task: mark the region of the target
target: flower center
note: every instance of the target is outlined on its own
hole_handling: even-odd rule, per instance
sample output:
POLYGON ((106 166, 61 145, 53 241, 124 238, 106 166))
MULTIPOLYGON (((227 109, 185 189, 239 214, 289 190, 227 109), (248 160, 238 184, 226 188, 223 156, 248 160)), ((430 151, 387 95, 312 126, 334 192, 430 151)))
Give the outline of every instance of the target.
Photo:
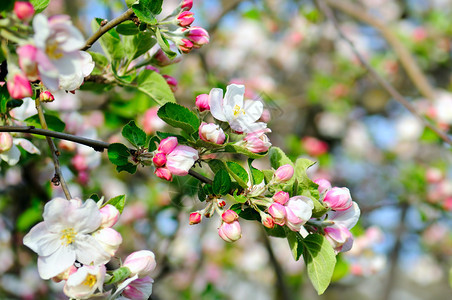
POLYGON ((46 44, 46 54, 52 59, 59 59, 63 57, 63 55, 59 49, 58 48, 58 44, 55 42, 51 42, 46 44))
POLYGON ((82 283, 85 285, 90 287, 91 288, 96 284, 97 280, 95 275, 89 274, 86 278, 84 282, 82 283))
POLYGON ((236 117, 240 114, 243 113, 244 116, 245 114, 245 110, 240 107, 240 106, 236 104, 233 109, 233 113, 234 117, 236 117))
POLYGON ((72 228, 67 228, 62 230, 60 240, 62 240, 62 245, 68 245, 74 242, 75 238, 75 237, 77 234, 77 232, 72 228))

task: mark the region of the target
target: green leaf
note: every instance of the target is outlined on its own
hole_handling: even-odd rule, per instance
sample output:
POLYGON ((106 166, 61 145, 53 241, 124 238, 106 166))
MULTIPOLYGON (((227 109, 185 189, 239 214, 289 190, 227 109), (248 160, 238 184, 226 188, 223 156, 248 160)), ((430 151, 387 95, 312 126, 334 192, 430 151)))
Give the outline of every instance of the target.
POLYGON ((146 139, 146 134, 143 130, 136 126, 135 121, 131 121, 123 127, 122 132, 123 137, 127 139, 130 143, 136 147, 141 147, 145 145, 146 139))
POLYGON ((165 79, 158 73, 154 71, 150 70, 144 70, 136 77, 137 86, 138 90, 146 94, 159 105, 163 105, 168 102, 176 102, 174 95, 167 83, 165 79))
POLYGON ((42 208, 38 199, 33 199, 30 207, 23 212, 18 218, 16 224, 16 228, 21 232, 25 232, 27 231, 34 225, 38 222, 42 220, 42 208))
POLYGON ((213 173, 217 173, 218 172, 222 169, 225 169, 226 167, 225 163, 221 160, 217 159, 213 159, 209 161, 208 160, 208 164, 213 173))
POLYGON ((213 182, 213 190, 214 194, 219 195, 226 195, 230 191, 231 185, 231 180, 229 175, 228 172, 223 169, 220 169, 215 175, 213 182))
MULTIPOLYGON (((7 87, 6 85, 2 85, 4 86, 0 87, 0 114, 5 114, 7 111, 8 103, 12 101, 10 101, 11 98, 8 91, 7 92, 7 87)), ((21 100, 19 100, 21 104, 24 102, 21 100)))
POLYGON ((324 236, 317 234, 310 234, 302 241, 304 248, 303 257, 307 267, 308 276, 319 295, 323 294, 326 289, 329 285, 335 268, 336 260, 336 255, 331 245, 324 236))
POLYGON ((157 23, 157 21, 155 17, 155 15, 157 15, 161 12, 162 8, 162 4, 163 0, 140 0, 139 3, 135 4, 132 5, 132 8, 137 17, 143 22, 146 23, 153 25, 157 23))
POLYGON ((128 278, 131 274, 131 272, 129 268, 127 267, 120 267, 112 272, 112 277, 104 284, 112 284, 117 283, 123 281, 128 278))
POLYGON ((283 227, 275 224, 276 225, 272 228, 263 227, 265 228, 267 234, 270 236, 281 238, 286 238, 287 236, 287 235, 283 227))
POLYGON ((178 139, 178 143, 183 143, 187 142, 187 139, 184 137, 180 135, 166 132, 161 132, 157 131, 156 133, 158 137, 162 140, 168 137, 174 136, 175 137, 178 139))
POLYGON ((30 2, 33 6, 35 10, 35 14, 42 12, 49 4, 50 0, 30 0, 30 2))
MULTIPOLYGON (((46 114, 44 114, 45 119, 49 130, 61 132, 63 131, 65 127, 65 123, 58 118, 57 116, 46 114)), ((38 114, 36 114, 24 120, 28 126, 34 126, 37 128, 42 128, 40 123, 38 114)))
POLYGON ((0 2, 0 12, 5 11, 9 11, 13 10, 15 0, 3 0, 1 1, 0 2))
POLYGON ((120 166, 116 166, 116 170, 118 173, 122 171, 125 171, 131 174, 133 174, 135 173, 137 169, 137 165, 135 165, 131 163, 127 163, 127 164, 120 166))
POLYGON ((276 169, 283 165, 289 164, 293 166, 293 163, 279 147, 271 147, 269 151, 271 167, 275 169, 276 169))
POLYGON ((105 73, 105 70, 109 64, 109 60, 105 56, 100 53, 96 52, 88 51, 88 52, 91 56, 95 64, 95 67, 91 75, 99 75, 105 73))
POLYGON ((292 254, 295 260, 298 261, 301 256, 303 253, 303 239, 299 232, 295 232, 291 230, 286 227, 284 227, 292 254))
POLYGON ((148 152, 152 152, 156 150, 157 150, 157 144, 161 143, 160 142, 160 141, 159 137, 155 136, 152 136, 149 141, 148 148, 148 152))
POLYGON ((261 183, 264 179, 264 173, 261 171, 253 167, 252 164, 253 159, 249 158, 251 159, 248 159, 248 165, 251 172, 252 185, 256 185, 261 183))
POLYGON ((96 202, 97 202, 101 199, 100 198, 97 194, 93 194, 87 199, 91 199, 95 201, 96 202))
POLYGON ((260 220, 260 216, 258 212, 257 212, 253 209, 249 207, 247 207, 242 210, 242 204, 235 204, 231 206, 230 209, 234 211, 242 218, 248 220, 260 220))
POLYGON ((117 166, 125 166, 130 163, 129 162, 130 152, 128 148, 124 145, 120 143, 112 143, 108 148, 108 157, 111 162, 117 166))
POLYGON ((258 159, 263 157, 268 154, 266 153, 268 152, 260 153, 254 153, 250 151, 244 147, 236 145, 233 143, 229 143, 225 145, 225 151, 227 152, 234 153, 238 153, 243 154, 249 157, 249 158, 258 159))
POLYGON ((262 170, 262 172, 264 175, 265 182, 268 183, 270 182, 273 176, 274 172, 273 170, 262 170))
POLYGON ((183 129, 187 134, 190 134, 197 131, 199 127, 200 123, 199 119, 196 114, 191 111, 187 108, 183 106, 173 103, 167 103, 159 109, 157 115, 164 121, 168 124, 174 127, 183 129))
POLYGON ((125 205, 126 200, 126 196, 124 195, 119 195, 108 200, 102 207, 108 204, 112 205, 113 206, 118 209, 118 210, 121 214, 123 210, 125 205))
MULTIPOLYGON (((149 32, 139 32, 132 36, 124 36, 125 51, 129 59, 129 60, 133 60, 137 58, 148 51, 151 47, 155 45, 156 41, 149 32)), ((135 27, 137 30, 139 28, 135 27)))
POLYGON ((178 54, 174 52, 170 49, 170 46, 167 40, 161 33, 159 28, 157 27, 155 31, 155 35, 158 43, 160 47, 169 58, 172 59, 178 54))
POLYGON ((202 202, 204 202, 206 199, 207 195, 205 191, 204 190, 203 186, 200 184, 198 188, 198 199, 202 202))
POLYGON ((234 162, 228 161, 226 164, 229 172, 232 176, 237 182, 240 186, 246 189, 248 186, 248 179, 249 179, 247 171, 240 165, 239 164, 234 162))
MULTIPOLYGON (((117 32, 113 28, 103 35, 99 40, 102 48, 106 55, 109 59, 109 61, 115 60, 119 60, 123 59, 125 55, 124 50, 123 44, 117 32)), ((95 32, 98 30, 103 19, 99 18, 94 19, 91 24, 93 32, 95 32)))
POLYGON ((117 30, 118 34, 127 35, 134 35, 139 33, 140 31, 139 29, 133 21, 129 20, 126 21, 120 24, 116 27, 116 32, 117 30))

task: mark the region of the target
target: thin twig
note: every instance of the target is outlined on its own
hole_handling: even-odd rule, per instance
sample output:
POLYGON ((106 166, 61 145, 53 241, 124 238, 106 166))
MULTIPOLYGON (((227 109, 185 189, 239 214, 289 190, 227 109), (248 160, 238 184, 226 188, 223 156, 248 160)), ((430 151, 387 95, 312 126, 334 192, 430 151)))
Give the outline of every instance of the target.
MULTIPOLYGON (((46 136, 46 140, 50 148, 55 169, 55 176, 52 182, 61 184, 65 196, 68 200, 72 199, 71 195, 65 180, 61 171, 59 160, 58 158, 59 152, 54 143, 51 137, 46 136)), ((40 122, 42 129, 48 129, 47 125, 41 104, 38 95, 35 100, 36 109, 37 109, 40 122)))
POLYGON ((130 20, 134 14, 133 10, 130 8, 121 15, 102 26, 86 41, 85 46, 80 50, 84 51, 88 50, 100 37, 111 29, 125 21, 130 20))
POLYGON ((431 101, 435 98, 433 89, 428 80, 419 67, 414 58, 397 36, 382 22, 365 12, 363 8, 356 5, 356 3, 351 4, 344 1, 332 0, 323 0, 318 3, 325 1, 328 5, 337 9, 365 23, 366 23, 379 30, 388 43, 393 49, 407 73, 407 74, 422 95, 431 101))
MULTIPOLYGON (((0 132, 16 132, 27 133, 44 136, 48 138, 52 137, 56 138, 70 141, 88 146, 92 148, 96 151, 102 152, 104 149, 108 149, 110 144, 106 142, 100 141, 78 136, 65 133, 52 131, 47 129, 40 129, 33 126, 0 126, 0 132)), ((212 180, 202 175, 191 169, 190 169, 188 174, 204 183, 211 184, 212 180)))
POLYGON ((374 78, 395 100, 401 104, 409 111, 423 122, 424 125, 433 131, 445 142, 450 145, 452 145, 452 139, 445 133, 434 125, 430 123, 427 119, 417 112, 416 108, 407 100, 384 78, 378 74, 378 73, 357 50, 351 41, 344 35, 338 22, 331 9, 325 2, 326 1, 331 5, 337 7, 337 5, 333 5, 330 0, 317 0, 318 5, 321 10, 325 15, 334 25, 341 39, 343 39, 350 47, 361 63, 369 72, 374 78))

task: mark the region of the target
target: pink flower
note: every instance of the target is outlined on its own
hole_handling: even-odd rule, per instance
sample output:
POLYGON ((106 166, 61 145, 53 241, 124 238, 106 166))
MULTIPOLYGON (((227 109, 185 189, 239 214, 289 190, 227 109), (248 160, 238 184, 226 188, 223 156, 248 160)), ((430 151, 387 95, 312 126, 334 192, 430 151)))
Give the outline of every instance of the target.
MULTIPOLYGON (((39 79, 38 62, 37 63, 38 50, 34 45, 29 44, 17 48, 16 51, 19 61, 19 65, 22 71, 24 72, 28 79, 33 81, 39 79)), ((16 4, 18 3, 20 2, 16 2, 16 4)))
POLYGON ((0 132, 0 153, 6 152, 7 151, 11 149, 13 145, 13 139, 11 135, 7 132, 0 132))
POLYGON ((223 222, 220 227, 218 231, 218 233, 223 240, 227 242, 232 242, 236 241, 241 238, 241 229, 240 225, 238 221, 234 221, 231 223, 223 222))
POLYGON ((89 265, 85 265, 80 268, 74 270, 69 276, 64 287, 64 292, 68 297, 72 298, 83 299, 87 299, 91 297, 97 289, 100 291, 102 291, 106 270, 104 265, 93 266, 89 265))
POLYGON ((288 201, 290 197, 289 198, 289 193, 282 191, 278 191, 273 197, 274 202, 278 203, 282 205, 283 205, 288 201))
POLYGON ((158 176, 159 178, 164 179, 168 181, 172 181, 172 175, 170 171, 166 168, 157 168, 154 173, 154 174, 158 176))
POLYGON ((194 13, 189 11, 182 11, 177 18, 178 24, 180 26, 185 27, 189 26, 193 23, 194 19, 194 13))
POLYGON ((35 11, 33 6, 30 2, 26 2, 18 1, 14 3, 14 12, 19 19, 23 21, 27 22, 31 20, 33 16, 35 11))
POLYGON ((160 152, 164 154, 168 154, 174 150, 178 144, 177 138, 175 137, 170 137, 163 139, 160 143, 158 148, 158 152, 160 152))
POLYGON ((193 26, 188 29, 188 33, 185 34, 192 43, 194 48, 199 48, 204 45, 209 43, 209 35, 207 31, 203 28, 197 26, 193 26))
POLYGON ((222 213, 222 220, 227 223, 231 223, 237 220, 238 220, 238 214, 234 211, 229 209, 222 213))
POLYGON ((151 272, 155 269, 156 265, 155 257, 154 253, 148 250, 141 250, 131 253, 125 260, 123 266, 128 268, 131 272, 130 278, 136 275, 141 278, 149 276, 151 272))
POLYGON ((271 132, 270 128, 266 128, 254 132, 248 133, 244 139, 244 147, 248 149, 250 151, 254 153, 259 153, 268 151, 271 145, 270 141, 266 135, 265 133, 271 132))
POLYGON ((223 144, 226 138, 224 133, 222 129, 217 125, 213 123, 206 123, 204 122, 200 125, 199 130, 199 136, 202 140, 213 143, 218 144, 223 144))
POLYGON ((55 99, 53 95, 50 91, 43 91, 40 95, 40 100, 43 102, 53 102, 55 99))
POLYGON ((358 204, 354 201, 351 206, 346 210, 338 211, 332 211, 328 213, 328 220, 334 224, 325 228, 326 237, 333 247, 336 252, 344 252, 350 250, 353 244, 353 237, 349 230, 355 226, 359 219, 360 214, 360 210, 358 204))
POLYGON ((147 70, 151 70, 155 72, 160 73, 159 69, 151 65, 149 65, 144 68, 147 70))
POLYGON ((163 153, 156 153, 153 158, 153 162, 156 167, 162 167, 166 164, 167 158, 166 160, 166 155, 163 153))
POLYGON ((186 10, 191 10, 193 5, 193 0, 183 0, 181 4, 181 9, 186 10))
POLYGON ((32 88, 30 83, 25 75, 19 71, 17 68, 12 67, 9 69, 17 69, 17 70, 11 70, 7 77, 7 88, 12 98, 17 99, 21 99, 27 97, 31 97, 32 95, 32 88))
POLYGON ((260 214, 261 218, 261 222, 265 227, 269 228, 273 228, 276 222, 274 220, 270 215, 263 213, 260 214))
POLYGON ((318 184, 318 190, 320 194, 322 194, 326 192, 332 188, 332 186, 330 182, 326 179, 321 178, 319 179, 314 180, 314 183, 318 184))
POLYGON ((190 40, 183 38, 185 39, 181 39, 177 44, 177 45, 179 49, 182 53, 189 53, 192 49, 194 45, 193 44, 190 40))
POLYGON ((330 208, 334 210, 341 211, 346 210, 352 206, 352 199, 349 191, 348 188, 343 187, 343 188, 334 187, 326 193, 324 198, 323 200, 326 205, 330 208))
POLYGON ((286 214, 286 209, 282 204, 278 203, 274 203, 268 208, 268 212, 273 218, 275 223, 282 226, 285 224, 286 214))
POLYGON ((129 283, 129 284, 122 292, 122 296, 132 300, 145 300, 149 299, 149 298, 152 293, 152 285, 154 281, 153 279, 148 276, 145 277, 136 279, 129 283))
POLYGON ((197 96, 195 102, 198 109, 201 112, 208 110, 210 110, 209 101, 209 95, 207 94, 201 94, 197 96))
POLYGON ((286 209, 286 225, 293 231, 299 231, 304 224, 311 218, 314 205, 311 199, 307 197, 303 196, 296 196, 291 198, 290 198, 285 207, 286 209))
POLYGON ((313 137, 304 137, 302 141, 304 147, 309 156, 319 156, 327 152, 328 150, 328 144, 325 142, 313 137))
POLYGON ((167 161, 166 166, 171 173, 175 175, 184 176, 188 174, 188 172, 195 162, 199 158, 198 151, 188 146, 182 145, 178 145, 172 152, 167 155, 167 161))
POLYGON ((289 164, 285 164, 287 165, 280 166, 275 172, 273 176, 276 182, 285 182, 289 180, 293 177, 294 172, 294 168, 289 164))
POLYGON ((198 212, 194 212, 190 214, 189 219, 189 224, 191 225, 198 224, 200 223, 202 219, 202 215, 198 212))

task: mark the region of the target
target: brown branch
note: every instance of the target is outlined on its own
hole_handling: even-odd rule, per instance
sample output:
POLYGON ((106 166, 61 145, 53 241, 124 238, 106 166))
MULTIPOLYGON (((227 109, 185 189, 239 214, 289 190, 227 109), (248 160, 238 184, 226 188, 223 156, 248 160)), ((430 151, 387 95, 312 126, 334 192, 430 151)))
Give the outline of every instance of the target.
POLYGON ((85 46, 80 50, 85 51, 92 47, 92 46, 100 37, 111 29, 125 21, 130 20, 134 14, 133 10, 130 8, 121 15, 102 26, 86 41, 85 46))
MULTIPOLYGON (((46 136, 46 140, 49 146, 54 164, 55 171, 55 175, 52 181, 55 185, 61 184, 62 189, 65 195, 68 200, 72 199, 69 189, 61 171, 59 160, 58 158, 59 152, 54 143, 51 137, 46 136)), ((43 129, 48 129, 43 110, 39 98, 38 94, 35 101, 36 108, 38 112, 38 116, 40 121, 40 123, 43 129)))
POLYGON ((444 132, 431 123, 417 111, 415 107, 407 100, 384 78, 378 74, 378 73, 357 50, 353 44, 343 33, 339 24, 330 7, 326 3, 336 6, 330 3, 333 1, 327 0, 317 0, 320 9, 324 14, 334 25, 338 33, 339 37, 345 41, 350 47, 361 63, 369 72, 374 78, 395 100, 401 104, 409 111, 423 122, 424 125, 436 133, 442 140, 452 146, 452 139, 444 132))
POLYGON ((434 90, 426 77, 420 69, 415 59, 396 35, 383 23, 366 12, 364 8, 357 6, 356 3, 349 3, 345 1, 337 0, 323 0, 320 2, 326 2, 330 6, 343 12, 365 23, 366 23, 379 30, 382 35, 393 49, 407 73, 407 74, 422 95, 431 101, 435 98, 434 90))

